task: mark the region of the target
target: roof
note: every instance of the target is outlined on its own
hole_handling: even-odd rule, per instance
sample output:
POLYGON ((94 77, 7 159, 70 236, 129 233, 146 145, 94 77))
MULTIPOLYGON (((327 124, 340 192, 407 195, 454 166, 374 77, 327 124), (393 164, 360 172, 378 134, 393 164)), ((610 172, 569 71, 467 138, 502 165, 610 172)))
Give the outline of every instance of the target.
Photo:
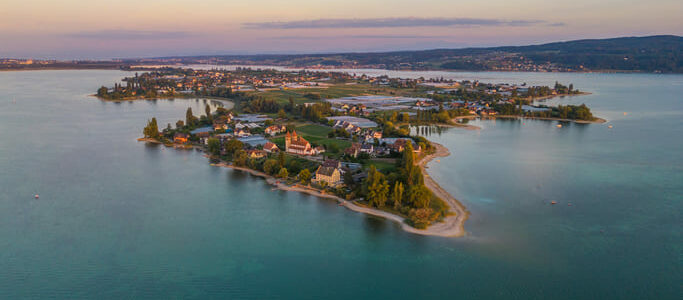
POLYGON ((337 169, 333 167, 329 167, 321 166, 317 169, 316 174, 318 174, 326 176, 332 176, 337 169))
POLYGON ((203 128, 198 128, 189 132, 192 134, 197 134, 203 132, 213 132, 214 130, 214 128, 212 127, 201 127, 203 128))
POLYGON ((332 167, 336 168, 340 166, 340 162, 338 160, 328 159, 323 162, 322 166, 327 167, 332 167))
POLYGON ((263 147, 265 149, 278 149, 278 146, 270 141, 266 143, 263 147))

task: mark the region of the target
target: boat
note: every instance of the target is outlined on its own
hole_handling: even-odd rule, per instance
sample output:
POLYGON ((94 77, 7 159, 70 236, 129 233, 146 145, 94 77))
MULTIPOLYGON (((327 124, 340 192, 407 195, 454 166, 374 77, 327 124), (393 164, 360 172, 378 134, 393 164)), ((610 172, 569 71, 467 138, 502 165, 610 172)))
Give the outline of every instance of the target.
POLYGON ((555 201, 551 201, 552 206, 553 205, 557 204, 557 202, 555 201))
POLYGON ((609 129, 613 128, 613 125, 608 125, 608 128, 611 128, 609 129))
POLYGON ((562 128, 562 124, 557 124, 556 127, 558 128, 562 128))
POLYGON ((34 197, 35 199, 39 199, 39 195, 37 193, 34 197))

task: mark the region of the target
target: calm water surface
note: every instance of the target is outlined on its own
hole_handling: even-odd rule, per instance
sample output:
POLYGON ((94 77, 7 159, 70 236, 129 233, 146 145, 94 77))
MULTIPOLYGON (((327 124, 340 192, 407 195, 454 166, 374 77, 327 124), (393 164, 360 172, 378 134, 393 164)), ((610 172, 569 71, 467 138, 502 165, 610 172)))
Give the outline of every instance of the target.
POLYGON ((553 121, 477 121, 480 131, 448 130, 428 137, 451 148, 452 156, 430 163, 430 173, 469 208, 472 214, 466 225, 469 235, 460 239, 425 237, 405 233, 393 223, 348 211, 326 200, 290 192, 274 191, 261 180, 235 171, 211 167, 199 152, 174 150, 136 142, 147 119, 156 116, 162 125, 183 118, 187 107, 203 112, 203 100, 103 102, 88 96, 103 84, 110 85, 127 73, 115 71, 0 72, 0 298, 219 298, 242 299, 289 298, 328 299, 367 298, 598 299, 678 299, 681 294, 681 215, 683 191, 683 76, 672 75, 401 72, 366 70, 404 77, 480 78, 484 82, 551 84, 557 80, 594 93, 588 96, 551 100, 555 103, 589 104, 595 114, 611 121, 607 124, 555 126, 553 121))

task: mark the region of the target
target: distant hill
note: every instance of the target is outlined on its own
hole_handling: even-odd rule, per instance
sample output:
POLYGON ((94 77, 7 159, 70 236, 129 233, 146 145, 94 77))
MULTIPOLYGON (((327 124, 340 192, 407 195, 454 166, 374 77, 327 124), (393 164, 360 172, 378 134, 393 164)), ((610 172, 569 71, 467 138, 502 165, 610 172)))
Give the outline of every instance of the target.
POLYGON ((413 51, 288 55, 248 55, 178 57, 174 59, 187 63, 201 63, 209 61, 215 63, 277 65, 299 67, 353 67, 364 66, 394 69, 411 69, 415 70, 430 69, 521 71, 618 71, 643 72, 683 73, 683 37, 668 35, 641 37, 625 37, 606 39, 590 39, 525 46, 514 46, 483 48, 444 49, 413 51))

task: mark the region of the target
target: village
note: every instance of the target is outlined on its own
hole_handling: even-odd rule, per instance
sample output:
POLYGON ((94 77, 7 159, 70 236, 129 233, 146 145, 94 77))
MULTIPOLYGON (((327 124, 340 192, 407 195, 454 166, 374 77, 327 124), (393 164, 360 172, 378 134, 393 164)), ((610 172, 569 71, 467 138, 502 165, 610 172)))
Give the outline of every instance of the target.
POLYGON ((439 78, 429 79, 405 79, 332 72, 286 71, 239 68, 233 71, 176 69, 163 68, 122 79, 125 84, 99 88, 98 95, 102 100, 111 101, 172 97, 229 100, 235 105, 229 109, 219 107, 212 111, 208 104, 203 114, 196 116, 189 107, 184 118, 160 130, 155 118, 145 127, 143 140, 178 148, 201 148, 215 164, 253 171, 277 179, 278 184, 329 195, 353 202, 356 206, 380 210, 402 217, 414 228, 425 228, 448 217, 453 212, 443 198, 451 195, 436 195, 434 190, 426 187, 422 169, 417 167, 417 162, 435 153, 437 146, 418 133, 426 127, 441 126, 461 126, 471 118, 490 118, 500 116, 532 117, 593 118, 586 106, 547 107, 533 104, 533 99, 581 93, 572 86, 557 83, 552 87, 505 84, 489 84, 466 80, 456 81, 439 78))

